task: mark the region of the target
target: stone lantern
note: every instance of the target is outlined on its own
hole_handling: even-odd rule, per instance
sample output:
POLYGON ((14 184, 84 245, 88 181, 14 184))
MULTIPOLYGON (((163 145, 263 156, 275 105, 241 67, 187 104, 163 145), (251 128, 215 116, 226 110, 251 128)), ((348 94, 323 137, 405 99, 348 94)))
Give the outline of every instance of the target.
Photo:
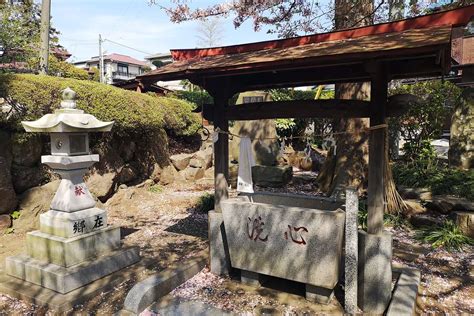
POLYGON ((99 161, 99 156, 89 153, 89 132, 109 132, 115 122, 103 122, 81 110, 76 109, 75 92, 69 88, 63 90, 61 107, 52 114, 47 114, 36 121, 28 122, 23 120, 22 124, 27 132, 49 132, 51 137, 51 155, 42 156, 42 162, 51 168, 63 178, 53 199, 49 211, 40 215, 40 230, 27 233, 27 254, 6 258, 6 271, 8 275, 42 286, 63 294, 78 288, 134 263, 139 260, 139 252, 137 246, 121 250, 120 228, 107 225, 107 211, 95 207, 96 203, 83 180, 83 176, 92 165, 99 161))

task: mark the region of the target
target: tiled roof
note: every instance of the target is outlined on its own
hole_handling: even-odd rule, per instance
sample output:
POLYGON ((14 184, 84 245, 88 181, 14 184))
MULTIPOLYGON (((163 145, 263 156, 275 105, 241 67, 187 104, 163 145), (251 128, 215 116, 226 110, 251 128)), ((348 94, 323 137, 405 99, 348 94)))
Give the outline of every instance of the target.
POLYGON ((142 61, 126 55, 118 54, 115 53, 107 55, 104 56, 104 60, 109 60, 113 61, 120 62, 137 65, 144 66, 146 66, 146 62, 142 61))

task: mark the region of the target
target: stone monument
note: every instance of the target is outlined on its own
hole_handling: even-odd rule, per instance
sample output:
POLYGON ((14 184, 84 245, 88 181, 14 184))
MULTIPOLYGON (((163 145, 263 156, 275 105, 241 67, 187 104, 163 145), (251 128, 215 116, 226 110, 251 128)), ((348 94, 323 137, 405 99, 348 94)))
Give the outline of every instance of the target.
POLYGON ((99 161, 99 156, 89 153, 89 132, 109 132, 114 122, 103 122, 89 114, 85 114, 82 110, 76 109, 75 92, 69 88, 63 90, 61 107, 52 114, 47 114, 36 121, 21 123, 27 132, 49 132, 51 137, 51 155, 42 156, 42 162, 50 167, 63 178, 52 201, 50 211, 40 215, 40 230, 27 233, 27 254, 9 257, 6 260, 6 274, 30 282, 63 294, 67 293, 130 265, 140 260, 138 247, 121 248, 120 228, 107 225, 107 211, 95 207, 96 203, 84 182, 83 177, 90 166, 99 161))

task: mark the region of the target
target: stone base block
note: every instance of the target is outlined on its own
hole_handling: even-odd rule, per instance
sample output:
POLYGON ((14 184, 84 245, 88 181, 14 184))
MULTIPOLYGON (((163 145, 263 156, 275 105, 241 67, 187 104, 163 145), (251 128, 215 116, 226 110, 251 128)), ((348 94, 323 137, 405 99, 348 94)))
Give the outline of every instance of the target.
POLYGON ((66 238, 46 234, 39 231, 35 231, 27 233, 26 241, 27 243, 27 253, 31 258, 36 259, 42 262, 49 263, 65 267, 69 267, 80 263, 86 260, 106 254, 120 247, 120 228, 111 226, 103 229, 76 237, 66 238))
POLYGON ((314 286, 312 285, 306 284, 306 290, 305 288, 306 294, 306 298, 307 300, 321 304, 329 304, 334 295, 334 290, 321 287, 314 286))
POLYGON ((213 211, 208 211, 209 229, 209 263, 211 272, 217 275, 230 274, 230 267, 229 255, 222 213, 220 213, 213 211))
POLYGON ((131 247, 116 251, 92 261, 87 261, 73 267, 67 268, 53 264, 47 264, 31 258, 25 255, 10 257, 6 258, 6 273, 17 278, 30 282, 63 294, 67 293, 92 282, 105 276, 135 263, 140 260, 138 247, 131 247))
POLYGON ((358 235, 359 260, 358 265, 358 305, 364 312, 371 313, 377 313, 381 314, 386 310, 391 298, 392 272, 391 262, 392 258, 392 236, 389 232, 384 232, 380 234, 370 234, 361 230, 358 235))
POLYGON ((455 212, 454 214, 454 218, 457 225, 463 233, 469 237, 474 238, 474 212, 455 212))
POLYGON ((392 299, 386 313, 386 316, 411 315, 415 315, 416 307, 416 301, 418 293, 421 277, 420 271, 416 269, 406 268, 402 268, 401 274, 398 280, 393 293, 392 299))
POLYGON ((253 272, 245 270, 241 270, 241 282, 247 285, 258 287, 261 283, 260 282, 260 277, 258 273, 253 272))
POLYGON ((107 215, 106 211, 98 208, 92 208, 71 213, 52 210, 40 215, 40 232, 66 238, 77 236, 92 232, 107 226, 107 215))

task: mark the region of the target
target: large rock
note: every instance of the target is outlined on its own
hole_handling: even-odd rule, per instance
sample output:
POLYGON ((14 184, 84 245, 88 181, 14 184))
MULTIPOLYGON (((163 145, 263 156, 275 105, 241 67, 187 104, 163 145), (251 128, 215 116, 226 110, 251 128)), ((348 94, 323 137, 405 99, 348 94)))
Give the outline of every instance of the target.
POLYGON ((183 170, 187 168, 193 155, 189 154, 178 154, 170 156, 170 160, 171 162, 178 171, 179 171, 183 170))
POLYGON ((114 193, 117 188, 117 172, 106 172, 104 173, 94 172, 90 174, 86 181, 86 184, 90 192, 102 202, 105 202, 114 193))
POLYGON ((408 209, 404 215, 408 217, 418 214, 421 214, 426 212, 426 208, 420 203, 419 204, 418 200, 404 200, 406 205, 407 205, 408 209))
POLYGON ((416 199, 426 201, 428 201, 432 199, 432 194, 430 189, 426 188, 411 188, 400 186, 401 187, 397 187, 397 189, 400 195, 403 199, 416 199))
POLYGON ((0 214, 5 213, 9 213, 15 209, 18 203, 17 198, 12 182, 10 170, 9 165, 4 157, 0 157, 0 214))
POLYGON ((426 209, 443 214, 448 214, 452 212, 459 211, 474 211, 474 202, 469 201, 469 200, 452 196, 446 196, 437 196, 433 197, 432 201, 426 202, 426 209))
POLYGON ((20 218, 14 221, 14 227, 17 231, 22 232, 30 231, 35 229, 39 229, 39 215, 49 210, 53 198, 61 180, 55 180, 44 185, 32 188, 24 192, 20 197, 20 201, 19 210, 21 215, 20 218))
POLYGON ((474 238, 474 213, 472 212, 455 212, 454 215, 455 222, 462 232, 466 235, 472 238, 474 238))
POLYGON ((443 220, 439 218, 435 217, 425 214, 413 214, 409 219, 410 224, 414 226, 416 228, 429 227, 436 226, 440 226, 443 224, 443 220))
POLYGON ((128 183, 138 178, 138 174, 136 170, 133 166, 127 164, 127 165, 123 167, 120 173, 119 178, 120 176, 119 181, 121 183, 128 183))
POLYGON ((152 167, 151 173, 149 178, 152 180, 156 183, 160 182, 161 175, 163 171, 163 167, 162 169, 159 164, 155 163, 152 167))
POLYGON ((201 160, 205 169, 207 169, 211 167, 213 163, 213 149, 212 147, 208 147, 208 148, 199 151, 194 154, 195 158, 201 160))
POLYGON ((0 157, 6 158, 5 159, 5 161, 8 167, 9 168, 10 168, 12 161, 12 152, 11 137, 9 132, 2 130, 0 130, 0 145, 1 143, 0 150, 0 157))
MULTIPOLYGON (((232 133, 243 136, 249 136, 252 140, 252 148, 257 165, 263 165, 272 166, 277 164, 277 157, 279 153, 279 146, 277 141, 276 124, 275 120, 271 119, 264 120, 236 121, 230 129, 232 133), (259 139, 268 138, 264 140, 259 139)), ((240 93, 236 102, 236 106, 250 102, 262 101, 266 102, 271 101, 271 97, 269 93, 258 91, 248 91, 243 93, 240 93)), ((231 160, 238 161, 240 149, 240 138, 235 137, 230 141, 229 150, 231 160)))
POLYGON ((196 168, 203 168, 204 166, 204 162, 201 160, 196 158, 192 158, 189 163, 189 167, 196 168))
POLYGON ((12 138, 12 149, 13 163, 20 166, 32 167, 39 163, 41 157, 42 149, 42 142, 40 136, 22 133, 15 133, 12 138))
POLYGON ((12 176, 12 180, 15 191, 19 194, 31 188, 39 185, 43 183, 47 178, 46 174, 44 170, 41 166, 37 166, 31 167, 20 166, 13 164, 11 170, 12 176))
POLYGON ((141 135, 141 137, 134 140, 137 144, 137 145, 133 160, 134 165, 140 175, 149 176, 153 173, 155 163, 162 167, 169 164, 169 156, 168 139, 165 130, 159 130, 152 133, 148 133, 147 135, 141 135))
MULTIPOLYGON (((254 157, 257 164, 262 165, 272 166, 277 164, 277 157, 279 153, 279 145, 276 139, 277 135, 276 133, 275 120, 253 120, 249 121, 236 121, 234 125, 230 130, 232 133, 243 136, 249 136, 252 140, 252 148, 254 157), (276 138, 274 139, 258 140, 262 138, 276 138)), ((232 160, 238 161, 240 149, 240 138, 235 137, 230 141, 229 148, 230 155, 232 160)))
POLYGON ((173 183, 179 176, 178 172, 172 164, 170 164, 162 169, 161 175, 160 178, 160 183, 164 185, 167 185, 173 183))
POLYGON ((195 181, 200 179, 204 177, 205 171, 203 168, 188 167, 185 171, 185 176, 186 180, 191 181, 195 181))
POLYGON ((282 187, 286 185, 291 181, 292 177, 292 166, 266 166, 258 165, 253 167, 252 168, 252 176, 254 184, 263 187, 282 187))
POLYGON ((136 151, 136 144, 135 142, 130 140, 131 139, 125 139, 122 143, 119 148, 119 153, 124 162, 129 162, 133 159, 135 151, 136 151))
POLYGON ((9 215, 3 214, 5 215, 0 215, 0 232, 3 232, 12 225, 12 219, 10 215, 9 215))

